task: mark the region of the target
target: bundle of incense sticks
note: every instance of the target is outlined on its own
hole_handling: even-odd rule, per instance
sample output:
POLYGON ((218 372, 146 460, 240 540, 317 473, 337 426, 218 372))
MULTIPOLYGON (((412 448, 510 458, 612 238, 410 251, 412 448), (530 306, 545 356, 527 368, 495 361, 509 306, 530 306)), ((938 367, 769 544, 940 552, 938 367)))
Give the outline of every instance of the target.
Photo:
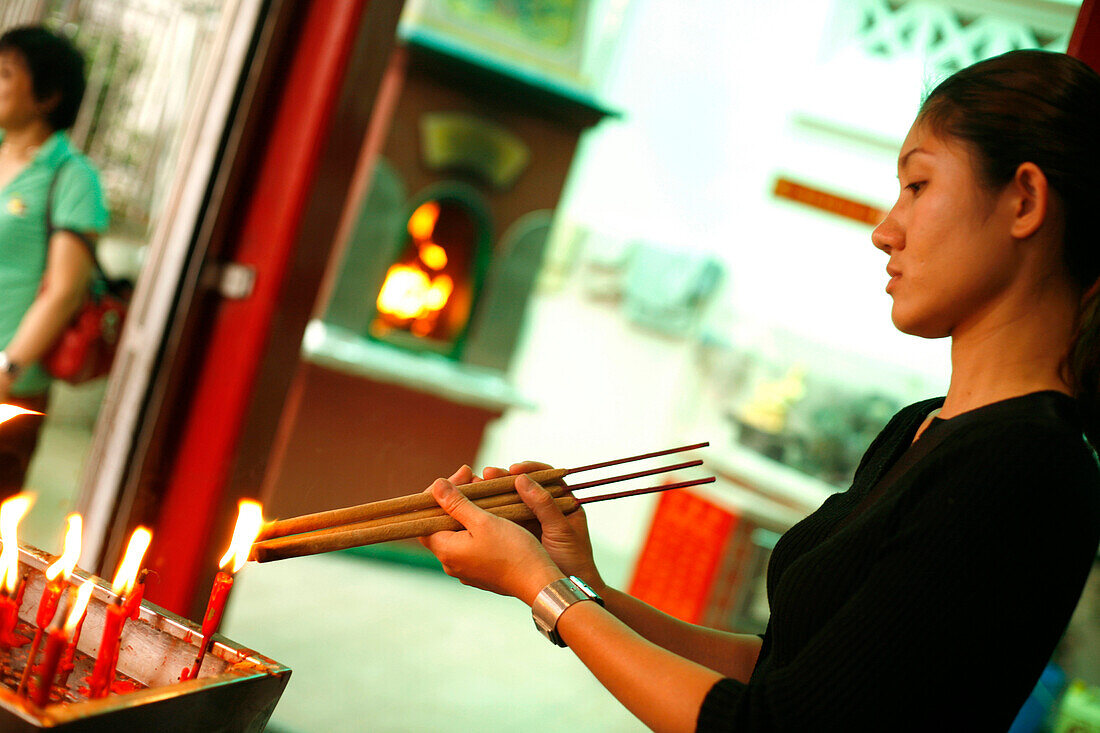
MULTIPOLYGON (((442 510, 429 492, 419 493, 271 522, 265 526, 252 548, 251 559, 264 562, 315 554, 401 539, 420 537, 440 531, 462 529, 461 525, 442 510)), ((570 513, 584 504, 710 483, 716 479, 710 477, 581 498, 573 496, 574 492, 601 485, 700 466, 702 461, 696 460, 565 486, 564 476, 701 448, 710 444, 704 442, 568 469, 547 469, 527 473, 529 477, 546 488, 564 513, 570 513)), ((458 486, 459 490, 484 509, 511 521, 522 522, 534 519, 534 514, 515 491, 515 474, 458 486)))

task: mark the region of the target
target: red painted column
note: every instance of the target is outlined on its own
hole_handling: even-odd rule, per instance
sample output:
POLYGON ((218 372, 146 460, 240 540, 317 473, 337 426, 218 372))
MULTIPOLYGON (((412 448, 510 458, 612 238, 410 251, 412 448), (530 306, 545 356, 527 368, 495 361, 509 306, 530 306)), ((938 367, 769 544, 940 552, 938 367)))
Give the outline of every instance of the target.
POLYGON ((1086 62, 1100 74, 1100 10, 1097 6, 1096 0, 1083 0, 1068 48, 1068 53, 1086 62))
POLYGON ((297 46, 281 94, 267 147, 245 213, 233 259, 256 270, 255 289, 247 299, 222 301, 214 321, 167 486, 146 565, 160 574, 158 582, 147 590, 149 599, 169 610, 186 615, 204 569, 200 567, 206 551, 238 443, 239 435, 292 254, 307 197, 314 183, 316 166, 328 134, 349 58, 368 0, 316 0, 308 3, 297 46))

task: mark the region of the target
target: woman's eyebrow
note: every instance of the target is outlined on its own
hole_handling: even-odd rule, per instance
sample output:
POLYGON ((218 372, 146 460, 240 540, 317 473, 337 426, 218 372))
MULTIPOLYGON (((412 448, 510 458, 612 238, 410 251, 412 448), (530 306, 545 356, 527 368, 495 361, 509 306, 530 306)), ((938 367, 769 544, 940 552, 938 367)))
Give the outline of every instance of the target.
POLYGON ((933 155, 928 151, 920 147, 915 147, 902 155, 899 159, 898 166, 899 170, 905 167, 908 163, 909 157, 916 153, 921 153, 927 155, 933 155))

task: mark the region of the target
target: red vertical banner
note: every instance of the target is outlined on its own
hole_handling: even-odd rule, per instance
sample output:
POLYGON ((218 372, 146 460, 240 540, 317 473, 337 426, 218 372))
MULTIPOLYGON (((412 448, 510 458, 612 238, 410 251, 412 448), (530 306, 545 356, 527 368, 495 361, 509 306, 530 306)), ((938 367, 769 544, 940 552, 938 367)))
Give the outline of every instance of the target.
POLYGON ((367 0, 321 0, 307 3, 293 58, 289 64, 271 131, 244 215, 234 255, 235 262, 255 268, 254 291, 245 299, 223 301, 219 306, 201 363, 178 449, 160 507, 159 519, 146 565, 157 572, 160 580, 147 592, 151 600, 172 611, 186 615, 195 592, 210 537, 239 440, 239 436, 290 262, 306 202, 311 190, 321 152, 328 137, 341 86, 367 0))
POLYGON ((681 620, 693 623, 701 623, 707 614, 715 588, 718 572, 740 517, 732 512, 690 492, 680 490, 661 495, 628 592, 632 595, 681 620))
POLYGON ((1097 7, 1096 0, 1083 0, 1070 41, 1068 49, 1069 54, 1084 61, 1100 74, 1100 11, 1097 7))

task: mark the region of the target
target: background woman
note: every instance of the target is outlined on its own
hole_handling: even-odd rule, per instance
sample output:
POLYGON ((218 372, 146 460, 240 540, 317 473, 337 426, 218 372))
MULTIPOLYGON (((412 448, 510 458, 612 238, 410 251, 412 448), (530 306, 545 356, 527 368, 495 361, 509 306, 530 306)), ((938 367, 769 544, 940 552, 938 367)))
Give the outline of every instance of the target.
MULTIPOLYGON (((38 26, 11 29, 0 37, 0 403, 12 403, 44 413, 51 379, 37 362, 49 350, 86 295, 93 268, 91 253, 97 235, 106 229, 108 216, 98 175, 86 158, 75 150, 64 131, 74 124, 85 88, 82 56, 67 40, 38 26), (52 186, 51 230, 47 231, 46 201, 52 186)), ((43 418, 21 417, 0 425, 0 498, 19 491, 36 444, 43 418)))
MULTIPOLYGON (((948 78, 928 96, 899 153, 900 198, 871 238, 887 256, 893 322, 903 332, 927 338, 951 337, 952 372, 948 395, 908 406, 894 417, 866 452, 849 491, 836 495, 784 535, 772 554, 767 576, 771 619, 763 638, 720 632, 682 623, 604 584, 593 562, 582 511, 565 518, 542 488, 521 475, 515 486, 541 522, 541 539, 470 504, 452 485, 475 479, 468 467, 430 487, 438 502, 467 529, 423 539, 449 572, 468 584, 533 603, 560 637, 618 699, 651 728, 666 730, 788 730, 1007 729, 1041 673, 1074 609, 1100 543, 1100 467, 1082 432, 1100 438, 1100 347, 1096 314, 1100 256, 1095 210, 1100 201, 1099 76, 1075 58, 1024 50, 981 62, 948 78), (576 576, 602 597, 606 608, 592 602, 564 576, 576 576)), ((533 470, 542 464, 512 465, 512 474, 533 470)))

